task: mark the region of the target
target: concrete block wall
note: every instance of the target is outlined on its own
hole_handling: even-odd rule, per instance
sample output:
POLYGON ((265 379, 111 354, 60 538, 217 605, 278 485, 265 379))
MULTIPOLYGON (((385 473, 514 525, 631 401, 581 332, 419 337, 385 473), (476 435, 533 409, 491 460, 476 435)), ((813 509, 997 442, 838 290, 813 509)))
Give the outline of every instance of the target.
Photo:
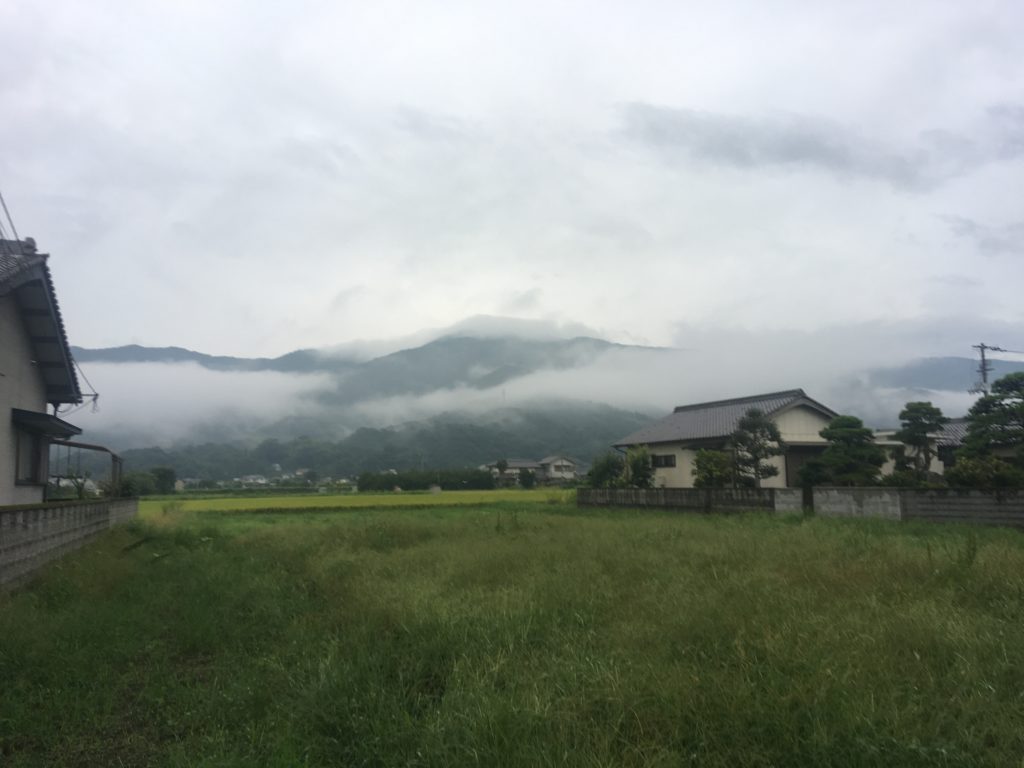
POLYGON ((903 520, 924 520, 936 522, 955 522, 991 525, 1003 525, 1024 528, 1024 492, 1004 491, 1000 492, 948 489, 930 490, 908 490, 903 492, 903 520))
POLYGON ((618 506, 642 508, 648 507, 718 511, 737 510, 773 510, 776 489, 721 489, 711 490, 684 488, 624 489, 597 489, 579 488, 577 492, 577 505, 582 506, 618 506))
POLYGON ((14 584, 45 564, 79 547, 106 530, 129 521, 137 514, 138 504, 136 498, 111 500, 63 502, 41 505, 0 507, 0 588, 14 584))
POLYGON ((813 492, 814 511, 817 515, 827 517, 871 517, 895 520, 902 519, 900 493, 899 489, 877 488, 815 488, 813 492))
MULTIPOLYGON (((867 488, 821 487, 813 489, 814 513, 823 517, 877 518, 891 520, 925 520, 935 522, 955 522, 1024 528, 1024 492, 971 491, 950 489, 922 490, 871 487, 867 488)), ((762 509, 771 510, 780 515, 798 515, 804 511, 804 495, 801 489, 758 489, 705 491, 697 489, 580 489, 576 492, 579 506, 617 506, 639 508, 687 509, 716 513, 762 509)))
POLYGON ((777 514, 784 515, 799 515, 803 514, 804 508, 803 497, 804 495, 802 489, 774 489, 774 510, 777 514))

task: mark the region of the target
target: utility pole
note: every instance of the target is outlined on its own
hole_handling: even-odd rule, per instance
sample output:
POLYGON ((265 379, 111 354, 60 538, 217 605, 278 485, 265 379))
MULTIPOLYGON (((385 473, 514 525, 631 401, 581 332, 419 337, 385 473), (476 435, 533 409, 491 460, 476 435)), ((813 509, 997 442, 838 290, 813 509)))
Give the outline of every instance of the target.
POLYGON ((991 363, 986 360, 986 350, 998 351, 998 347, 989 346, 984 343, 976 344, 971 347, 980 351, 980 362, 977 370, 979 375, 979 379, 972 388, 968 390, 970 394, 977 394, 988 395, 988 375, 992 369, 991 363))
POLYGON ((980 362, 977 370, 980 378, 969 391, 969 393, 987 395, 989 394, 988 375, 992 370, 992 364, 986 359, 986 351, 993 352, 1001 352, 1015 354, 1024 354, 1013 350, 1004 349, 997 346, 986 345, 984 342, 971 347, 979 350, 980 356, 980 362))

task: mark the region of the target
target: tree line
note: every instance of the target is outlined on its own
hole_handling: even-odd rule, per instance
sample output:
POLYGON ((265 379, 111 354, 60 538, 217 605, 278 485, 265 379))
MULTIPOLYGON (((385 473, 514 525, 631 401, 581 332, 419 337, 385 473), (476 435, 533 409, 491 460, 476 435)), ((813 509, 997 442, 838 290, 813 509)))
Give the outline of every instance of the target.
POLYGON ((427 490, 436 485, 443 490, 491 490, 495 488, 495 479, 489 471, 476 469, 449 469, 447 470, 382 472, 368 472, 360 474, 357 479, 357 486, 360 491, 391 491, 397 488, 404 490, 427 490))

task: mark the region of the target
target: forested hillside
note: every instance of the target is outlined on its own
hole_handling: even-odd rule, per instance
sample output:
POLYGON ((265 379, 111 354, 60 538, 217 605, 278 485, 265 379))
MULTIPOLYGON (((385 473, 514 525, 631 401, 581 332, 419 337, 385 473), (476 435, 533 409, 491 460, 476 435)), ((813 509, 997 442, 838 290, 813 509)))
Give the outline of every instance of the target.
POLYGON ((362 428, 337 441, 303 437, 291 440, 268 439, 254 445, 209 443, 168 448, 155 447, 125 451, 123 455, 128 472, 160 466, 173 467, 179 476, 221 481, 246 474, 271 474, 276 464, 285 472, 307 467, 322 476, 349 477, 368 470, 469 467, 505 457, 541 458, 551 454, 564 454, 585 462, 608 449, 612 442, 650 421, 651 414, 629 412, 601 405, 568 403, 528 409, 510 408, 475 417, 449 413, 427 420, 384 429, 362 428))

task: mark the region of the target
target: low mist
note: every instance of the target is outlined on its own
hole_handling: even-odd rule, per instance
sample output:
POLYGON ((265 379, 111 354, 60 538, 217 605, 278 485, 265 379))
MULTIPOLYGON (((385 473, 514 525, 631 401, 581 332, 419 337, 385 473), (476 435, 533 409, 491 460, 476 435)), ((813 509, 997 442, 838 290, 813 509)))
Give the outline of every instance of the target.
POLYGON ((330 377, 324 374, 304 375, 269 372, 227 372, 210 370, 190 363, 146 363, 130 364, 90 363, 81 367, 100 395, 95 410, 87 406, 63 417, 84 429, 91 438, 106 440, 114 449, 192 442, 228 442, 246 438, 278 420, 308 416, 316 410, 310 396, 331 386, 330 377))
MULTIPOLYGON (((364 399, 342 405, 326 405, 324 395, 344 388, 344 380, 328 374, 211 371, 193 363, 86 364, 84 371, 101 395, 97 413, 84 407, 66 417, 94 438, 119 448, 204 442, 254 441, 268 437, 290 438, 303 435, 337 439, 361 427, 387 427, 451 412, 477 419, 494 410, 573 402, 600 403, 657 417, 678 405, 797 388, 835 410, 856 415, 873 427, 895 426, 902 406, 910 400, 930 400, 950 416, 962 416, 976 398, 963 390, 883 385, 872 372, 913 362, 910 349, 963 351, 961 343, 978 330, 951 324, 926 326, 902 325, 898 335, 884 325, 849 327, 808 333, 795 331, 755 332, 689 328, 679 328, 680 348, 612 347, 575 368, 537 370, 489 388, 445 387, 423 394, 364 399), (952 326, 962 339, 942 338, 952 326)), ((481 337, 517 329, 494 318, 480 324, 467 321, 461 332, 481 337)), ((517 325, 521 335, 546 340, 578 330, 517 325)), ((965 377, 971 363, 964 359, 965 377)))

